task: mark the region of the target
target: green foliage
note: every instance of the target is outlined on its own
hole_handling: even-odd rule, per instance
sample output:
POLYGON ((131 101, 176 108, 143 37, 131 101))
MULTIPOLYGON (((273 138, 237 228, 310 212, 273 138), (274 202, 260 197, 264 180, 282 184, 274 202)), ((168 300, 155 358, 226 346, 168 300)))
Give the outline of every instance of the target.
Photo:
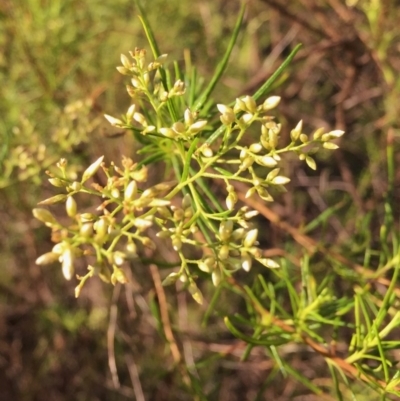
MULTIPOLYGON (((138 164, 129 159, 122 160, 122 168, 115 165, 105 166, 102 156, 85 170, 80 181, 69 180, 66 159, 58 163, 59 173, 51 174, 50 183, 57 187, 66 187, 66 193, 49 198, 39 204, 48 205, 65 201, 67 214, 73 221, 65 227, 45 209, 35 209, 33 213, 59 236, 59 241, 50 252, 38 258, 37 264, 48 264, 60 259, 64 276, 69 281, 74 275, 74 258, 80 255, 95 255, 88 267, 89 273, 81 277, 76 291, 77 297, 88 278, 98 274, 105 281, 125 283, 127 279, 121 267, 127 259, 135 259, 139 245, 152 249, 164 246, 160 242, 156 245, 146 232, 151 227, 155 227, 157 236, 174 249, 181 268, 167 276, 164 283, 172 284, 178 279, 187 284, 189 291, 197 302, 202 303, 203 298, 195 282, 197 269, 210 274, 213 282, 217 286, 239 268, 249 272, 254 260, 267 267, 278 268, 278 264, 271 259, 262 257, 262 252, 257 246, 257 229, 249 220, 259 213, 246 207, 235 209, 238 198, 235 188, 237 182, 247 185, 246 199, 256 194, 264 201, 273 201, 272 193, 283 192, 290 179, 280 174, 281 154, 292 152, 314 169, 316 165, 313 155, 321 149, 336 149, 337 145, 331 141, 341 136, 344 131, 336 130, 326 133, 320 128, 309 138, 302 130, 302 121, 292 130, 290 143, 283 147, 279 142, 281 126, 269 112, 279 104, 280 96, 270 96, 258 106, 255 99, 262 96, 264 88, 254 95, 237 98, 233 107, 218 103, 219 119, 210 107, 202 109, 223 71, 238 34, 243 10, 226 54, 210 83, 202 92, 190 75, 178 69, 173 72, 163 67, 167 55, 160 55, 149 26, 142 20, 156 60, 147 63, 145 50, 137 49, 128 56, 122 55, 118 72, 131 77, 131 85, 126 86, 133 103, 121 119, 104 115, 114 127, 133 131, 142 146, 140 153, 143 157, 138 164), (78 212, 75 197, 79 192, 105 199, 98 208, 103 214, 96 215, 78 212), (209 189, 209 178, 226 187, 226 207, 222 204, 209 189), (155 168, 161 163, 165 179, 152 186, 147 185, 148 169, 155 168), (107 186, 101 186, 95 182, 87 187, 87 182, 101 167, 106 176, 107 186), (259 133, 256 138, 247 140, 248 146, 243 145, 245 136, 253 126, 257 126, 259 133), (199 259, 190 258, 197 253, 204 255, 199 259)), ((293 58, 297 47, 289 59, 293 58)))
MULTIPOLYGON (((249 7, 249 16, 233 2, 203 2, 200 8, 207 33, 206 41, 197 37, 201 25, 186 2, 145 2, 136 4, 147 45, 137 23, 132 25, 133 9, 128 1, 120 0, 109 5, 93 0, 87 8, 79 2, 43 2, 32 0, 10 2, 0 36, 6 50, 0 60, 4 96, 0 99, 3 139, 0 154, 0 187, 5 189, 4 209, 0 209, 8 233, 1 238, 5 257, 1 299, 33 299, 27 288, 38 285, 40 311, 32 330, 40 340, 26 366, 36 366, 44 354, 47 360, 29 383, 41 382, 65 365, 85 383, 81 393, 65 395, 66 399, 86 399, 92 383, 103 382, 107 361, 101 357, 107 332, 109 379, 106 385, 108 399, 158 399, 160 392, 174 399, 236 399, 226 393, 226 367, 243 370, 244 384, 235 396, 244 399, 296 399, 303 396, 332 400, 396 399, 400 394, 398 371, 399 297, 399 231, 396 201, 396 146, 398 107, 397 57, 393 47, 397 37, 395 5, 374 1, 322 2, 317 10, 301 3, 281 7, 279 1, 267 1, 276 12, 267 15, 249 7), (225 88, 243 77, 241 68, 253 50, 252 43, 273 48, 268 73, 236 96, 225 88), (28 209, 35 201, 39 183, 45 199, 33 211, 33 216, 48 228, 37 230, 38 254, 27 237, 38 224, 28 216, 13 225, 19 197, 28 209), (110 80, 110 67, 129 44, 118 39, 117 30, 133 33, 138 48, 120 56, 119 74, 110 80), (367 81, 376 79, 384 95, 376 103, 358 74, 368 62, 373 62, 367 81), (291 44, 287 36, 276 39, 277 28, 298 31, 305 49, 291 44), (68 283, 57 282, 59 277, 77 281, 74 300, 64 295, 74 293, 68 283), (322 36, 321 45, 310 46, 308 32, 322 36), (221 17, 226 6, 239 14, 235 24, 230 16, 221 17), (62 348, 76 351, 77 360, 58 353, 62 348), (101 140, 100 130, 115 133, 117 139, 101 140), (104 302, 113 291, 108 324, 104 302), (16 268, 15 260, 24 267, 28 259, 29 274, 16 268), (266 20, 272 26, 270 36, 263 33, 266 20), (342 36, 336 17, 345 22, 342 36), (18 255, 21 243, 29 256, 18 255), (209 72, 218 54, 221 61, 209 72), (319 179, 321 192, 311 184, 319 179), (40 181, 45 169, 49 182, 40 181), (351 110, 360 101, 364 109, 351 110), (331 56, 319 53, 334 48, 331 56), (107 148, 114 141, 117 153, 107 148), (9 80, 6 66, 13 65, 9 80), (51 230, 51 244, 44 240, 51 230), (305 17, 312 12, 316 21, 305 17), (18 287, 23 279, 30 284, 18 287)), ((254 56, 253 73, 263 69, 254 56)), ((32 395, 39 391, 31 384, 32 395)))

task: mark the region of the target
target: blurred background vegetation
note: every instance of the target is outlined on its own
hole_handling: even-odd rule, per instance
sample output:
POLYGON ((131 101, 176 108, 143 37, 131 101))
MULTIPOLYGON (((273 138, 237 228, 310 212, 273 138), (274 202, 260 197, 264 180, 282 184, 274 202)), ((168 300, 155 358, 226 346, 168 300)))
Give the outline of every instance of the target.
MULTIPOLYGON (((104 120, 103 113, 117 116, 129 106, 123 78, 116 70, 120 54, 147 44, 132 1, 68 0, 5 0, 0 3, 0 261, 0 391, 2 400, 192 400, 174 366, 158 319, 160 302, 147 266, 133 265, 129 285, 112 288, 92 279, 77 301, 72 284, 64 282, 60 269, 35 266, 35 258, 52 248, 48 230, 32 218, 31 209, 41 200, 54 194, 43 173, 63 156, 78 172, 102 154, 118 163, 122 155, 135 158, 136 148, 131 135, 121 135, 104 120)), ((305 45, 272 93, 282 97, 278 118, 286 124, 284 139, 301 118, 310 131, 319 127, 346 130, 338 151, 328 158, 320 158, 317 172, 308 171, 295 160, 288 160, 286 173, 292 180, 290 190, 269 208, 276 222, 263 223, 262 246, 271 249, 271 254, 294 260, 302 252, 291 231, 276 223, 277 219, 299 229, 302 234, 328 245, 355 262, 362 264, 367 247, 378 260, 382 243, 381 223, 387 216, 382 206, 389 193, 393 228, 397 229, 400 174, 394 169, 387 174, 387 148, 394 149, 394 162, 398 162, 400 94, 400 2, 393 0, 298 0, 251 0, 248 4, 243 30, 226 74, 213 96, 217 103, 255 92, 298 43, 305 45)), ((333 398, 312 395, 312 391, 294 379, 283 377, 261 348, 255 347, 247 361, 240 363, 243 347, 226 329, 221 318, 244 306, 223 293, 205 328, 202 323, 206 307, 195 305, 188 294, 169 287, 167 293, 173 328, 186 361, 210 400, 312 400, 333 398)), ((163 52, 182 62, 186 50, 206 79, 225 50, 241 4, 238 0, 165 1, 153 0, 143 4, 163 52)), ((283 352, 291 364, 317 386, 329 389, 331 381, 319 357, 295 344, 283 352)), ((358 399, 374 399, 368 388, 356 383, 358 399)), ((213 287, 204 286, 205 298, 211 299, 213 287)), ((338 294, 347 291, 342 281, 337 286, 338 294)), ((315 262, 322 275, 327 267, 315 262)))

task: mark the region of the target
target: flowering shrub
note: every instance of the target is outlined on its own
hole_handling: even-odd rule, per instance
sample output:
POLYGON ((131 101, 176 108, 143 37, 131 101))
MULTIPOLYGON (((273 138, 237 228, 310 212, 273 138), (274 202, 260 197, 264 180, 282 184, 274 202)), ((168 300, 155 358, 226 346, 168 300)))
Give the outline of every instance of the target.
POLYGON ((141 145, 140 154, 146 157, 134 161, 124 157, 120 166, 113 162, 108 166, 101 157, 86 169, 79 182, 69 179, 67 160, 61 160, 57 165, 59 173, 51 174, 50 184, 64 189, 64 193, 44 200, 42 206, 64 201, 71 224, 60 224, 48 209, 36 208, 33 215, 52 229, 57 242, 51 251, 39 257, 36 263, 45 264, 60 260, 64 277, 69 281, 74 275, 74 261, 82 255, 88 260, 88 274, 76 276, 80 282, 76 289, 77 297, 88 278, 97 275, 104 281, 125 283, 127 279, 123 269, 125 262, 140 257, 145 248, 155 250, 163 242, 174 250, 180 261, 180 267, 165 278, 164 284, 170 284, 179 279, 187 284, 190 292, 197 302, 202 303, 202 296, 195 282, 197 269, 209 273, 215 286, 239 269, 250 270, 253 263, 260 263, 268 268, 279 268, 279 263, 264 256, 257 242, 258 231, 251 219, 259 213, 246 206, 237 207, 238 198, 235 185, 241 183, 247 186, 246 198, 257 196, 263 201, 272 202, 274 193, 283 192, 290 179, 282 174, 282 154, 293 152, 312 169, 316 169, 315 154, 321 149, 336 149, 337 145, 331 141, 343 135, 343 131, 337 130, 325 133, 323 127, 310 135, 304 134, 302 120, 291 131, 289 144, 282 144, 280 140, 281 124, 277 122, 273 112, 280 102, 280 96, 270 96, 258 103, 259 95, 238 97, 232 104, 217 104, 215 109, 204 106, 204 101, 193 101, 194 83, 184 77, 172 79, 173 74, 163 67, 168 55, 162 54, 147 62, 145 49, 135 49, 129 56, 121 55, 122 66, 117 67, 119 72, 130 77, 130 83, 126 88, 133 102, 121 118, 104 115, 113 127, 133 131, 141 145), (99 198, 101 202, 96 214, 80 212, 75 197, 80 193, 99 198), (160 182, 154 185, 148 184, 148 170, 161 165, 165 173, 160 175, 160 182), (210 189, 211 182, 226 190, 224 205, 210 189), (90 180, 100 171, 105 175, 107 184, 103 186, 90 180), (157 243, 150 237, 150 228, 156 232, 157 243))

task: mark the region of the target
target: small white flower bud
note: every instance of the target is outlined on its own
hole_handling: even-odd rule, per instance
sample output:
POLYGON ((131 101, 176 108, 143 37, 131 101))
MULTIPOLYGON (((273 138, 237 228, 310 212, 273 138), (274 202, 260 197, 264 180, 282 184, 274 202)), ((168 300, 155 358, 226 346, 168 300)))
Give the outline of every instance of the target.
POLYGON ((246 110, 253 114, 257 111, 257 106, 255 100, 250 96, 246 96, 242 99, 246 106, 246 110))
POLYGON ((219 230, 220 239, 224 242, 228 241, 230 238, 231 234, 233 230, 233 221, 231 220, 224 220, 226 221, 222 221, 220 225, 219 230))
POLYGON ((129 201, 134 200, 137 194, 137 184, 135 180, 132 180, 127 186, 124 193, 124 197, 125 201, 129 201))
POLYGON ((279 103, 281 99, 281 97, 279 96, 270 96, 272 97, 268 97, 264 102, 262 108, 266 111, 270 110, 276 107, 279 103))
POLYGON ((293 142, 297 140, 299 137, 301 133, 302 129, 302 125, 303 123, 301 119, 298 124, 296 126, 291 132, 290 135, 293 142))
POLYGON ((57 253, 53 252, 49 252, 47 253, 46 253, 37 258, 35 263, 38 265, 45 265, 50 264, 58 260, 60 255, 57 253))
POLYGON ((131 63, 129 59, 126 55, 122 54, 121 53, 120 59, 123 66, 128 69, 131 67, 131 63))
POLYGON ((185 125, 181 122, 177 122, 172 125, 172 129, 177 133, 183 133, 187 130, 186 129, 185 125))
POLYGON ((200 120, 196 122, 189 126, 189 132, 192 133, 197 133, 203 129, 207 124, 207 121, 205 120, 200 120))
POLYGON ((83 183, 93 176, 98 170, 100 168, 102 161, 103 163, 104 156, 102 156, 99 158, 86 169, 82 176, 81 183, 83 183))
POLYGON ((258 233, 258 229, 252 229, 246 233, 243 243, 243 245, 245 248, 249 248, 253 246, 257 239, 258 233))
POLYGON ((116 127, 123 127, 124 125, 124 124, 121 120, 106 114, 104 114, 104 117, 108 120, 110 124, 116 127))
POLYGON ((216 287, 220 284, 221 280, 221 273, 219 269, 217 269, 212 272, 212 281, 214 286, 216 287))
POLYGON ((266 155, 259 158, 258 159, 259 163, 263 165, 264 166, 272 168, 276 166, 277 165, 277 161, 272 157, 266 155))
POLYGON ((284 185, 291 181, 290 180, 289 178, 282 176, 276 176, 272 181, 273 184, 278 185, 284 185))
POLYGON ((77 212, 77 204, 73 196, 69 196, 67 199, 66 204, 66 211, 69 217, 75 217, 77 212))
POLYGON ((133 116, 135 112, 136 106, 137 105, 133 104, 128 108, 126 115, 127 121, 130 122, 133 117, 133 116))
POLYGON ((45 223, 46 226, 50 227, 55 224, 57 223, 57 222, 55 218, 51 213, 51 212, 46 209, 40 208, 36 208, 32 210, 34 217, 44 223, 45 223))
POLYGON ((66 248, 61 256, 62 266, 62 271, 63 275, 66 280, 71 280, 72 277, 74 272, 74 268, 73 264, 74 258, 72 249, 68 247, 69 248, 66 248))
POLYGON ((250 144, 249 151, 253 152, 251 153, 256 153, 256 154, 260 152, 263 148, 263 146, 259 143, 253 143, 251 146, 250 144))
POLYGON ((227 245, 222 245, 219 251, 218 255, 219 259, 224 260, 226 260, 228 258, 229 254, 229 246, 227 245))
POLYGON ((186 125, 189 126, 193 124, 194 122, 194 117, 192 112, 187 108, 184 113, 184 120, 186 125))
POLYGON ((136 112, 133 115, 133 119, 143 126, 145 127, 147 126, 147 122, 143 114, 136 112))

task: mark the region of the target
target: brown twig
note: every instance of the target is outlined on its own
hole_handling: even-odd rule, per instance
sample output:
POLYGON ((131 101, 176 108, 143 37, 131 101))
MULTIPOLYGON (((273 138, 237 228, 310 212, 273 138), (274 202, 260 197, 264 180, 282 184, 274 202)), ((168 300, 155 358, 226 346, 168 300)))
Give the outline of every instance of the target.
POLYGON ((112 303, 110 307, 110 314, 109 323, 107 331, 107 340, 108 358, 108 362, 113 384, 115 388, 119 388, 120 384, 118 376, 117 367, 115 357, 115 350, 114 343, 115 337, 118 308, 117 303, 120 293, 121 285, 117 284, 114 288, 112 300, 112 303))
POLYGON ((125 358, 126 365, 127 365, 132 384, 136 400, 137 401, 145 401, 145 398, 141 384, 137 367, 133 359, 130 355, 126 355, 125 358))
POLYGON ((154 284, 158 299, 160 310, 161 318, 163 326, 165 337, 169 344, 170 348, 174 361, 177 365, 181 362, 182 358, 181 354, 176 341, 171 327, 171 323, 169 318, 168 307, 165 293, 157 266, 153 264, 150 265, 150 270, 154 284))

